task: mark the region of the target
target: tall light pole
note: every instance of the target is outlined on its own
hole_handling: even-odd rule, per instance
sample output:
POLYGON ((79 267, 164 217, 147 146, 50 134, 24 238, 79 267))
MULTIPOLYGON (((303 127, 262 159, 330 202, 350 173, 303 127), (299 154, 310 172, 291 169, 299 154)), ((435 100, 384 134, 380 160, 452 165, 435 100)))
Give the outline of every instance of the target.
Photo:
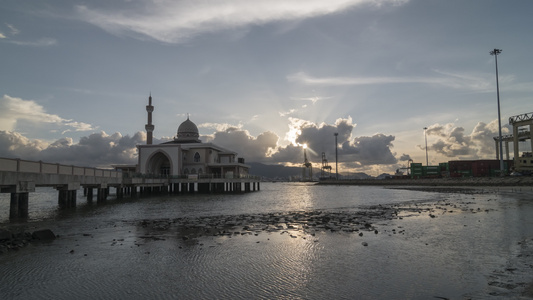
POLYGON ((336 168, 336 180, 338 180, 338 158, 337 145, 337 141, 338 133, 334 133, 335 139, 335 152, 336 168))
POLYGON ((500 49, 495 49, 489 53, 495 57, 496 73, 497 95, 498 117, 499 140, 500 170, 500 176, 504 176, 504 172, 503 153, 502 132, 501 127, 500 104, 499 89, 498 73, 498 69, 497 56, 503 51, 500 49))
POLYGON ((428 166, 428 156, 427 141, 427 129, 429 128, 425 127, 422 129, 424 129, 425 139, 425 144, 426 160, 426 166, 428 166))

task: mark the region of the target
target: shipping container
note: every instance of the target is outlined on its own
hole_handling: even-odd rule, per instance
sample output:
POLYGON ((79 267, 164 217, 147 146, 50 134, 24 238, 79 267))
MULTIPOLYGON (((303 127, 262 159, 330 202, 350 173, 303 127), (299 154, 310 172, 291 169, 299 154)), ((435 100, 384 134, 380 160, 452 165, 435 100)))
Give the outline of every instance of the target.
MULTIPOLYGON (((450 174, 450 176, 455 177, 474 176, 474 177, 497 176, 500 174, 500 160, 461 160, 459 161, 449 161, 448 165, 450 174)), ((513 160, 505 160, 504 163, 504 169, 507 174, 509 173, 509 166, 513 165, 513 160)))

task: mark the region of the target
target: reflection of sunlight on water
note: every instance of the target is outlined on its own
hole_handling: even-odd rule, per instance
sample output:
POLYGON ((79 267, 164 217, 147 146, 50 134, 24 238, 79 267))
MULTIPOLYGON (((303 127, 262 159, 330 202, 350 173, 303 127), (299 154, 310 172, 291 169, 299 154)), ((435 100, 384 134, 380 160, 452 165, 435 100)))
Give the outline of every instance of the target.
POLYGON ((309 293, 309 283, 312 278, 318 275, 313 268, 319 262, 321 245, 310 238, 303 239, 302 234, 295 238, 290 236, 290 233, 281 234, 276 232, 271 234, 261 234, 257 237, 253 236, 247 237, 242 240, 233 239, 224 243, 224 247, 211 248, 210 252, 218 250, 224 253, 229 252, 239 251, 239 258, 235 260, 228 260, 229 255, 212 255, 208 253, 201 258, 208 260, 203 264, 208 267, 204 271, 205 280, 212 279, 213 275, 212 265, 222 265, 228 267, 222 268, 227 272, 221 277, 234 279, 233 283, 219 277, 214 281, 230 286, 235 286, 235 282, 241 282, 245 284, 236 296, 245 298, 264 297, 268 298, 283 295, 290 298, 295 297, 300 297, 309 293))
POLYGON ((313 207, 312 199, 314 190, 317 188, 312 185, 314 184, 304 183, 300 184, 291 184, 291 186, 288 190, 287 196, 287 200, 291 202, 291 207, 294 207, 294 210, 305 210, 313 207))
MULTIPOLYGON (((319 254, 320 246, 311 236, 307 236, 305 240, 300 236, 288 239, 286 236, 280 236, 280 239, 284 239, 284 242, 279 244, 276 255, 278 257, 272 257, 274 261, 278 262, 274 266, 275 269, 271 273, 276 277, 277 281, 281 281, 288 291, 296 291, 295 295, 298 295, 307 288, 311 277, 316 273, 313 267, 320 256, 319 254)), ((292 234, 297 235, 297 233, 292 234)))

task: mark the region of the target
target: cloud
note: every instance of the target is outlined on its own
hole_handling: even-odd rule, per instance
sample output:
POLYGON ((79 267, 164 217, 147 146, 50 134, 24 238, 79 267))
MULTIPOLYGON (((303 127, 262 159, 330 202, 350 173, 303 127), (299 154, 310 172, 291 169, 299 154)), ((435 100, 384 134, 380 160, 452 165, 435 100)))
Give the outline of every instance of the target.
POLYGON ((20 30, 19 30, 12 25, 7 23, 6 24, 6 25, 10 30, 11 35, 16 35, 20 33, 20 30))
POLYGON ((21 41, 23 40, 16 40, 10 39, 19 34, 21 31, 11 24, 5 23, 5 27, 6 26, 9 33, 0 32, 0 39, 6 39, 6 42, 9 43, 22 46, 41 47, 45 47, 52 46, 57 44, 57 40, 52 38, 48 38, 46 37, 35 40, 21 41))
POLYGON ((120 133, 116 133, 109 135, 104 132, 94 133, 86 137, 82 137, 78 143, 73 143, 72 138, 62 138, 52 143, 48 143, 40 140, 32 140, 25 137, 19 133, 8 131, 0 131, 0 157, 18 158, 32 160, 41 160, 46 162, 93 167, 108 167, 112 164, 135 164, 137 161, 137 156, 136 145, 146 142, 146 135, 142 132, 138 132, 132 136, 124 136, 120 133))
POLYGON ((287 76, 287 81, 306 85, 333 86, 356 85, 388 84, 395 83, 438 83, 438 80, 424 77, 322 77, 322 78, 310 76, 304 72, 299 72, 287 76))
POLYGON ((198 35, 232 29, 241 29, 251 26, 281 21, 292 21, 299 20, 337 13, 356 6, 367 5, 373 5, 377 7, 384 5, 402 5, 408 0, 332 0, 328 1, 316 0, 303 1, 297 0, 264 0, 250 1, 244 0, 222 1, 213 0, 197 1, 182 1, 166 0, 146 1, 139 1, 134 5, 128 3, 124 7, 100 9, 81 5, 76 7, 76 12, 81 19, 116 35, 144 39, 148 38, 167 43, 180 43, 198 35))
MULTIPOLYGON (((495 143, 493 137, 498 136, 498 128, 497 119, 487 124, 481 121, 477 124, 470 134, 465 134, 464 127, 458 127, 451 123, 445 125, 435 124, 429 127, 427 131, 428 137, 433 136, 438 137, 437 140, 428 144, 428 150, 433 151, 446 157, 456 159, 485 159, 495 154, 495 143)), ((511 130, 509 125, 504 125, 502 128, 502 134, 509 134, 511 130)), ((421 145, 419 148, 424 149, 421 145)))
POLYGON ((278 113, 280 117, 285 117, 293 114, 298 111, 295 109, 291 109, 289 110, 284 112, 280 112, 278 113))
POLYGON ((39 140, 31 140, 16 132, 6 131, 0 131, 0 157, 15 158, 27 159, 32 160, 38 160, 39 153, 43 150, 47 148, 49 144, 43 141, 39 140))
MULTIPOLYGON (((12 25, 7 23, 5 23, 6 26, 9 30, 9 35, 13 36, 19 34, 20 32, 19 30, 12 25)), ((0 32, 0 39, 4 39, 8 38, 8 36, 2 32, 0 32)))
POLYGON ((300 145, 306 144, 308 147, 307 153, 309 160, 316 164, 321 162, 321 154, 323 151, 328 159, 335 157, 335 133, 338 133, 337 142, 338 161, 346 165, 352 165, 355 167, 360 167, 372 165, 388 165, 398 163, 391 150, 393 146, 394 136, 379 134, 369 137, 353 137, 352 132, 356 126, 350 117, 344 119, 339 117, 333 125, 324 123, 318 124, 308 121, 294 118, 290 118, 290 129, 286 139, 292 142, 287 147, 280 147, 277 152, 272 155, 272 161, 276 162, 291 163, 303 163, 303 150, 300 145))
POLYGON ((234 125, 226 123, 203 123, 198 125, 198 128, 202 128, 213 129, 217 131, 225 131, 229 129, 242 129, 243 125, 242 124, 236 125, 234 125))
POLYGON ((16 129, 18 124, 22 122, 53 124, 57 127, 66 127, 63 132, 63 133, 71 131, 90 131, 95 129, 91 124, 65 119, 57 115, 47 113, 44 107, 32 100, 23 100, 23 99, 5 95, 1 98, 0 105, 0 130, 5 130, 12 131, 16 129))
POLYGON ((53 46, 57 44, 57 40, 52 38, 39 38, 41 39, 30 41, 24 41, 10 40, 9 43, 10 43, 22 46, 40 47, 44 47, 53 46))
MULTIPOLYGON (((269 131, 263 132, 256 136, 252 136, 249 132, 240 128, 230 126, 221 131, 216 131, 212 135, 202 136, 202 140, 215 144, 238 153, 239 157, 245 158, 247 162, 259 162, 277 164, 297 165, 303 162, 303 151, 302 144, 308 144, 307 152, 309 160, 316 166, 321 163, 321 152, 326 153, 330 160, 334 157, 336 145, 334 133, 338 133, 337 142, 340 163, 361 168, 367 168, 372 165, 391 165, 397 163, 391 150, 394 136, 379 134, 369 137, 352 137, 352 132, 355 127, 351 118, 340 118, 333 124, 316 124, 309 121, 292 118, 291 127, 295 130, 294 143, 286 146, 279 146, 280 137, 274 133, 269 131)), ((138 132, 132 136, 116 133, 109 135, 104 132, 93 133, 83 137, 76 143, 69 137, 65 137, 50 143, 36 139, 32 140, 15 131, 0 131, 0 157, 8 157, 32 160, 41 160, 46 162, 98 167, 108 167, 113 164, 137 164, 137 152, 136 145, 146 143, 146 132, 138 132)), ((173 138, 154 139, 154 144, 166 142, 173 138)))
MULTIPOLYGON (((369 85, 398 84, 424 84, 448 87, 448 88, 459 89, 481 93, 494 92, 494 75, 489 73, 481 74, 461 74, 436 70, 432 70, 438 76, 416 77, 405 76, 399 77, 320 77, 312 76, 304 72, 298 72, 287 76, 288 81, 296 84, 318 86, 346 86, 369 85)), ((510 75, 500 77, 500 82, 507 84, 507 90, 526 91, 532 91, 531 84, 527 83, 514 83, 515 77, 510 75)))
POLYGON ((309 101, 311 101, 313 105, 314 104, 319 101, 324 100, 331 99, 331 97, 324 97, 315 96, 311 97, 293 98, 295 97, 291 98, 292 100, 309 101))
POLYGON ((233 151, 237 152, 239 156, 244 158, 248 161, 259 162, 264 162, 268 161, 268 157, 277 149, 279 137, 274 133, 269 131, 261 133, 256 137, 251 136, 249 132, 236 127, 229 127, 224 130, 215 132, 213 135, 204 137, 207 142, 211 142, 215 144, 233 151))
POLYGON ((370 165, 389 165, 397 163, 397 160, 391 150, 393 146, 392 142, 396 139, 393 135, 376 134, 372 136, 364 136, 355 138, 353 141, 348 141, 342 144, 342 147, 340 153, 343 157, 343 161, 356 162, 361 166, 370 165))
POLYGON ((406 154, 402 154, 398 160, 401 161, 408 161, 413 159, 409 156, 411 155, 406 154))

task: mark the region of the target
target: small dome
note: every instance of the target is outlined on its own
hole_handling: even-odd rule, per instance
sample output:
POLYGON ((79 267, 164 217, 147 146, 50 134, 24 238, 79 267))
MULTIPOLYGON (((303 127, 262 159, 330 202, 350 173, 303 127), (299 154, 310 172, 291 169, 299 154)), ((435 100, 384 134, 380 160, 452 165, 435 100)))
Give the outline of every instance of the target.
POLYGON ((198 128, 194 123, 187 118, 187 120, 180 124, 178 128, 177 135, 177 140, 180 141, 198 141, 199 137, 199 133, 198 128))

